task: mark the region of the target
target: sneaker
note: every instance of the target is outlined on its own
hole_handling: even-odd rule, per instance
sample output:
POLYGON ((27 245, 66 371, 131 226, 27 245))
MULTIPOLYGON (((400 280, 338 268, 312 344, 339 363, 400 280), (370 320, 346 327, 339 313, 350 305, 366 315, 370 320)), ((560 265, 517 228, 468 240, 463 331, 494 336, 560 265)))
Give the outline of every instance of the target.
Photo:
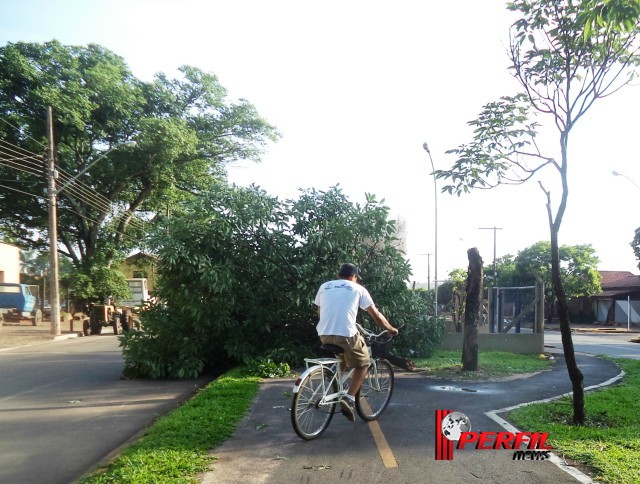
POLYGON ((355 413, 354 409, 355 401, 350 395, 345 395, 340 401, 341 406, 342 410, 342 414, 351 422, 355 422, 355 413))

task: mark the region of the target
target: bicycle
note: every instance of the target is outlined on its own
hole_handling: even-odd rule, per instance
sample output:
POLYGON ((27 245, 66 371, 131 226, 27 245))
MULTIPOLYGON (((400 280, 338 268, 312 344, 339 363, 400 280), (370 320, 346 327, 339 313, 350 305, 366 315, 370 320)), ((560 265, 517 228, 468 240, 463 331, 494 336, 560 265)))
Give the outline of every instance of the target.
MULTIPOLYGON (((337 355, 332 358, 305 358, 306 369, 294 384, 291 412, 291 420, 295 431, 303 440, 311 440, 317 438, 325 431, 332 419, 337 405, 348 390, 353 369, 349 369, 345 375, 341 368, 339 354, 344 350, 336 345, 322 345, 321 350, 337 355)), ((394 383, 394 373, 391 365, 386 359, 377 357, 372 350, 372 345, 387 343, 393 337, 389 335, 383 337, 387 331, 376 334, 357 324, 358 329, 365 339, 371 360, 366 378, 355 399, 355 407, 358 414, 364 421, 376 420, 387 406, 392 395, 394 383)))

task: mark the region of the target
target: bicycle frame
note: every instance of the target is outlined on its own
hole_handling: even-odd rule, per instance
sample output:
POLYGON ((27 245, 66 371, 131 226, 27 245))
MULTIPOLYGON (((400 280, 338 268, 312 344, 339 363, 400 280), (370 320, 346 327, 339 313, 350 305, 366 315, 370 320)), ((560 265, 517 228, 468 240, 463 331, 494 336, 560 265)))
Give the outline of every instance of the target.
MULTIPOLYGON (((299 389, 299 383, 303 381, 307 374, 319 367, 324 371, 324 369, 331 371, 333 375, 327 386, 323 380, 321 390, 319 387, 318 391, 322 391, 322 397, 318 405, 321 406, 332 404, 338 402, 347 392, 343 387, 342 383, 351 376, 354 370, 350 368, 345 377, 342 377, 341 363, 341 359, 337 358, 305 358, 306 370, 297 380, 292 393, 298 393, 299 389), (326 394, 336 379, 339 384, 340 391, 334 393, 326 394)), ((376 334, 357 324, 359 332, 367 339, 376 339, 387 331, 376 334)), ((367 343, 367 348, 372 366, 374 370, 374 375, 377 375, 377 363, 375 358, 373 358, 371 346, 367 343)), ((371 386, 377 390, 380 390, 380 383, 376 376, 375 381, 371 382, 371 386)))
POLYGON ((293 390, 294 395, 299 391, 299 383, 303 381, 307 375, 309 373, 317 368, 325 369, 331 372, 333 376, 329 382, 322 381, 322 385, 317 389, 317 393, 321 392, 323 396, 318 403, 319 407, 332 404, 337 402, 348 392, 343 387, 342 383, 351 376, 354 370, 349 368, 344 377, 341 367, 341 360, 338 358, 305 358, 306 370, 297 380, 293 390), (332 393, 327 393, 332 386, 334 381, 337 381, 340 391, 332 393))
MULTIPOLYGON (((344 408, 344 398, 351 384, 347 380, 353 375, 354 369, 343 371, 341 355, 335 357, 305 358, 306 368, 294 384, 291 412, 291 419, 294 430, 303 440, 311 440, 320 436, 328 426, 332 419, 337 405, 341 404, 344 408)), ((359 326, 359 330, 364 337, 367 344, 367 351, 370 357, 370 364, 366 371, 366 378, 355 400, 354 410, 365 422, 377 419, 387 406, 393 391, 393 371, 389 362, 384 359, 373 358, 372 342, 379 341, 384 332, 377 335, 359 326)))

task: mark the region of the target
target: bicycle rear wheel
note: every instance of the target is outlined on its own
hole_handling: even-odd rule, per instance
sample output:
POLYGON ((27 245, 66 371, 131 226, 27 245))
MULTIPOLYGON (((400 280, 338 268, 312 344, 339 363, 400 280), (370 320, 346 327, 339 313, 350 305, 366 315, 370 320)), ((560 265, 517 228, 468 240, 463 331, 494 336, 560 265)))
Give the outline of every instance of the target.
POLYGON ((328 426, 334 414, 336 403, 319 405, 325 393, 338 393, 338 386, 336 380, 332 381, 333 373, 326 368, 316 367, 300 382, 298 392, 294 394, 291 411, 291 420, 295 431, 303 440, 311 440, 320 436, 328 426))
POLYGON ((367 376, 359 391, 356 401, 356 409, 359 416, 363 419, 368 421, 375 420, 384 411, 388 404, 392 395, 394 383, 394 374, 390 363, 384 359, 374 359, 369 367, 367 376))

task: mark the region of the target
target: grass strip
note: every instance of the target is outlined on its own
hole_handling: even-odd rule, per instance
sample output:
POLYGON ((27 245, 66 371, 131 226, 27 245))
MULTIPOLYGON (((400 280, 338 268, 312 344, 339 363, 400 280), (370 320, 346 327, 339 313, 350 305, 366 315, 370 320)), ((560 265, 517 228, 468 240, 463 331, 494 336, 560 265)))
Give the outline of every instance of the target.
POLYGON ((586 465, 592 471, 594 479, 603 483, 640 483, 640 411, 640 360, 613 359, 626 373, 621 384, 585 394, 585 406, 586 422, 584 426, 572 425, 573 408, 571 398, 565 398, 556 402, 526 406, 510 413, 508 417, 520 430, 527 429, 531 431, 550 433, 548 441, 553 447, 556 454, 569 460, 586 465))
POLYGON ((549 369, 553 362, 544 355, 532 354, 518 354, 500 351, 482 350, 478 355, 478 371, 462 371, 462 365, 461 360, 462 352, 457 350, 435 349, 430 358, 416 359, 413 363, 426 374, 442 378, 462 380, 484 380, 502 378, 516 374, 533 373, 549 369))
POLYGON ((235 369, 221 376, 199 391, 196 396, 179 408, 159 419, 140 440, 123 450, 122 454, 105 468, 77 482, 82 483, 113 483, 117 482, 154 483, 168 482, 179 483, 195 482, 194 476, 198 473, 206 471, 213 458, 210 454, 211 449, 221 443, 233 433, 240 419, 244 416, 257 392, 260 379, 254 376, 247 376, 245 369, 235 369))

